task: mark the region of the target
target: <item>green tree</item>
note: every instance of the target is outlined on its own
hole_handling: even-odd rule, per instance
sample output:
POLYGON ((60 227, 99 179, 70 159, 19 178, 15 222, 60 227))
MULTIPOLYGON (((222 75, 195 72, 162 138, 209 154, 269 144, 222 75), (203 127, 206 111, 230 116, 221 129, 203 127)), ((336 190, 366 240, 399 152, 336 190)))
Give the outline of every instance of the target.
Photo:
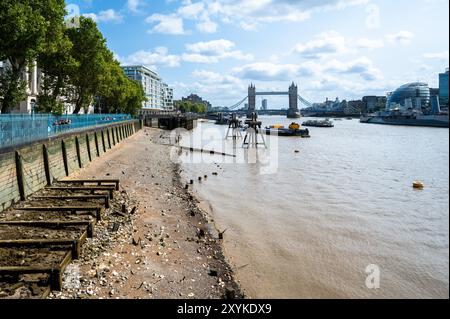
POLYGON ((67 35, 68 30, 64 27, 60 29, 60 33, 55 42, 55 51, 43 51, 38 57, 37 63, 42 71, 41 81, 42 80, 40 93, 38 97, 38 111, 41 112, 61 114, 64 110, 64 106, 61 100, 60 101, 61 96, 67 96, 68 92, 67 88, 70 82, 70 74, 73 74, 78 69, 78 63, 72 56, 71 51, 73 47, 72 43, 67 35))
POLYGON ((126 109, 125 113, 128 113, 133 115, 137 115, 142 107, 142 103, 146 101, 147 101, 146 95, 144 90, 141 84, 138 82, 128 79, 129 93, 126 106, 126 109))
POLYGON ((112 113, 124 113, 136 115, 142 107, 142 102, 146 100, 146 96, 141 84, 135 81, 131 80, 126 76, 119 63, 111 55, 107 57, 107 66, 106 68, 100 84, 99 94, 102 111, 112 113))
POLYGON ((186 113, 191 112, 201 114, 206 112, 206 105, 202 103, 194 103, 190 101, 175 101, 175 108, 179 110, 184 113, 186 113))
POLYGON ((76 28, 68 29, 67 33, 72 43, 71 55, 75 60, 77 65, 70 73, 69 77, 71 102, 75 104, 74 114, 78 114, 83 109, 87 109, 92 103, 96 94, 100 91, 102 83, 108 75, 108 60, 112 60, 112 54, 106 46, 106 41, 101 33, 98 29, 96 24, 91 18, 80 17, 80 28, 76 28))
POLYGON ((0 75, 0 107, 1 113, 7 113, 10 111, 11 107, 17 105, 26 98, 26 82, 17 77, 13 71, 11 67, 5 67, 3 72, 0 75))
POLYGON ((17 99, 25 94, 25 85, 22 77, 27 65, 29 65, 37 58, 39 54, 45 50, 51 52, 56 49, 54 43, 57 35, 63 23, 65 12, 65 0, 0 0, 0 60, 6 60, 10 62, 11 67, 5 74, 1 75, 2 90, 1 109, 2 113, 9 113, 17 104, 17 99))

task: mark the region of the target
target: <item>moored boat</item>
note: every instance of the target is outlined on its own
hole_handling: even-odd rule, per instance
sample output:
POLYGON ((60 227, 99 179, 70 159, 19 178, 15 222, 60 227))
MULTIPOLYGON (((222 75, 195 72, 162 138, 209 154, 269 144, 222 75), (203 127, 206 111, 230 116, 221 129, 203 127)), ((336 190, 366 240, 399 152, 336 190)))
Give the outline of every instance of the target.
POLYGON ((308 138, 310 137, 309 130, 307 129, 302 129, 300 125, 297 123, 293 123, 288 127, 290 128, 285 128, 284 126, 280 125, 275 125, 267 127, 266 126, 265 133, 268 135, 289 136, 298 136, 304 138, 308 138))
POLYGON ((328 119, 320 121, 316 120, 311 120, 307 121, 302 124, 303 126, 314 127, 321 127, 330 128, 334 127, 334 124, 328 119))

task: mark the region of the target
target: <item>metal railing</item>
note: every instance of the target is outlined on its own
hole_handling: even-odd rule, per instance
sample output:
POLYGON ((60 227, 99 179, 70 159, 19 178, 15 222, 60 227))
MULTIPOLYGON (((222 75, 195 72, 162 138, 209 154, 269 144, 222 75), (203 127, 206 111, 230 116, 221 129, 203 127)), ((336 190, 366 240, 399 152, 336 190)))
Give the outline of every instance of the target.
POLYGON ((59 116, 48 114, 23 115, 9 114, 0 114, 0 149, 8 147, 17 146, 44 139, 61 134, 108 124, 130 120, 132 119, 132 115, 122 114, 97 114, 75 115, 65 115, 59 116))

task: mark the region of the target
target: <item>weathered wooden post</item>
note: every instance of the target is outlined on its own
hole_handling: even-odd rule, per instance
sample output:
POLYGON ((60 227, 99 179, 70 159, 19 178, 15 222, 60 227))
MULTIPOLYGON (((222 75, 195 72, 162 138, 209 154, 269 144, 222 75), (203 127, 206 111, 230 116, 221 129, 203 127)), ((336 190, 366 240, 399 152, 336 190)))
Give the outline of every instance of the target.
POLYGON ((79 140, 78 136, 75 136, 75 140, 76 148, 77 157, 79 168, 82 168, 82 164, 81 153, 79 140))
POLYGON ((68 164, 67 151, 66 144, 64 140, 62 140, 62 152, 64 165, 66 176, 69 176, 69 168, 68 164))
POLYGON ((94 134, 94 138, 96 149, 97 158, 98 157, 100 157, 100 153, 99 146, 98 135, 96 131, 94 134))
POLYGON ((17 150, 15 153, 16 173, 19 192, 21 201, 23 201, 26 199, 25 188, 25 179, 23 169, 23 165, 22 158, 19 152, 17 150))
POLYGON ((92 163, 92 159, 91 150, 89 136, 90 135, 86 134, 86 138, 87 150, 90 163, 91 161, 92 163))
POLYGON ((46 178, 47 184, 49 186, 53 185, 52 184, 52 180, 50 168, 49 158, 48 149, 46 145, 44 143, 43 148, 43 152, 44 166, 46 178))

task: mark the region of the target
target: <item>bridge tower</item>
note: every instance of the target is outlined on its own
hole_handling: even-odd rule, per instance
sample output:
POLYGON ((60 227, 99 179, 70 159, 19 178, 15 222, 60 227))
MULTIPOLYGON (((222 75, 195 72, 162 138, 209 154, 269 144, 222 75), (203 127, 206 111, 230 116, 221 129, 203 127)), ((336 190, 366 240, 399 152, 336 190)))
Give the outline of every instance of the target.
POLYGON ((256 112, 256 88, 254 84, 253 83, 249 86, 248 91, 248 109, 247 113, 248 117, 255 112, 256 112))
POLYGON ((300 113, 298 107, 298 89, 297 85, 293 82, 289 88, 289 109, 287 115, 288 118, 300 118, 300 113))

